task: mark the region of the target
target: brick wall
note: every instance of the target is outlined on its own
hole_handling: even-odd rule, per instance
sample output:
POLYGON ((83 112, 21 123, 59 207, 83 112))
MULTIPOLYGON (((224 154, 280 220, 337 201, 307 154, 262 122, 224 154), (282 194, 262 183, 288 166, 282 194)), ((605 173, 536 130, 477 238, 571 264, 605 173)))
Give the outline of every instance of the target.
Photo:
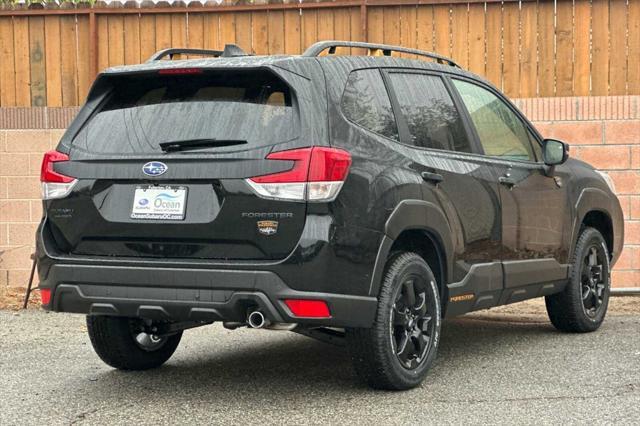
POLYGON ((63 131, 55 129, 38 129, 36 130, 0 130, 0 298, 8 286, 25 286, 28 281, 30 262, 29 257, 32 252, 36 227, 42 214, 40 195, 39 170, 43 152, 55 147, 63 131))
MULTIPOLYGON (((586 160, 598 168, 607 171, 614 180, 625 215, 625 248, 613 274, 613 285, 617 287, 640 286, 640 96, 623 96, 617 97, 563 98, 544 98, 515 100, 517 104, 545 136, 565 140, 571 144, 571 156, 586 160)), ((76 110, 72 108, 0 108, 0 253, 0 297, 7 286, 26 286, 30 265, 29 255, 33 250, 34 232, 41 215, 39 196, 39 169, 42 152, 55 147, 63 131, 57 128, 66 126, 76 110)))
POLYGON ((625 246, 621 257, 614 268, 612 279, 613 285, 619 287, 640 287, 640 96, 612 96, 610 97, 587 97, 520 99, 515 102, 525 114, 529 117, 544 136, 558 138, 571 144, 570 156, 586 161, 600 170, 606 171, 613 179, 625 217, 625 246))

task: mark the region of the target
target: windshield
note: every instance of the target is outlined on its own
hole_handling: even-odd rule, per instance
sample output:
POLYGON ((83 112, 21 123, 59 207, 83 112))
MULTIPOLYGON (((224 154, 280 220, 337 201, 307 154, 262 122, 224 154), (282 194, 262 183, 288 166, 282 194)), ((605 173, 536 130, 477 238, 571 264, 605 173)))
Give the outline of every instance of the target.
MULTIPOLYGON (((240 149, 255 148, 291 140, 298 135, 297 115, 293 105, 291 92, 287 85, 267 71, 236 71, 215 71, 184 75, 153 75, 123 76, 116 79, 114 86, 103 104, 73 140, 71 149, 96 154, 155 154, 163 152, 160 143, 203 139, 247 141, 240 149)), ((208 146, 200 150, 207 152, 236 150, 240 147, 208 146)))

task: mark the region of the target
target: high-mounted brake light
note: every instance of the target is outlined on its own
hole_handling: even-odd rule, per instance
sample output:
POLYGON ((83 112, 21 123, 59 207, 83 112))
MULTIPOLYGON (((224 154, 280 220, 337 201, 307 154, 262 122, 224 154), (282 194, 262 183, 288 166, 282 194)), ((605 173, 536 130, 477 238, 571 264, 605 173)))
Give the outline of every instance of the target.
POLYGON ((59 162, 69 161, 69 157, 65 154, 57 151, 47 151, 44 155, 41 167, 41 174, 40 178, 42 187, 42 200, 48 200, 62 198, 66 197, 71 191, 77 182, 75 178, 67 176, 55 171, 53 165, 54 163, 59 162))
POLYGON ((347 176, 351 162, 351 155, 346 151, 340 149, 324 147, 309 147, 271 153, 265 158, 269 160, 284 160, 293 161, 293 167, 286 171, 249 178, 246 182, 260 195, 266 198, 303 201, 322 202, 333 201, 337 196, 347 176))
POLYGON ((298 317, 315 318, 330 318, 331 316, 329 308, 326 302, 322 300, 291 299, 290 299, 285 299, 285 303, 294 316, 298 317))
POLYGON ((202 69, 200 68, 168 68, 166 69, 162 69, 158 71, 158 74, 163 75, 183 75, 202 74, 202 69))

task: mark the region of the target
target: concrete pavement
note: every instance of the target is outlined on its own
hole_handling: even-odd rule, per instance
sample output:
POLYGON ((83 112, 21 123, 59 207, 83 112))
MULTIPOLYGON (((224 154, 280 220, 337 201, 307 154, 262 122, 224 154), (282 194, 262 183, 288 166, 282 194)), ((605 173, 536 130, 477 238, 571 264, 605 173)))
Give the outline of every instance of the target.
POLYGON ((182 342, 173 358, 162 368, 145 372, 119 372, 104 365, 92 351, 82 316, 28 310, 18 313, 0 311, 0 424, 88 424, 287 423, 376 424, 380 423, 479 424, 640 423, 640 315, 609 316, 597 333, 578 335, 557 333, 542 315, 519 316, 479 313, 444 322, 439 357, 426 382, 418 389, 400 393, 372 391, 357 382, 345 349, 331 346, 292 333, 255 330, 226 331, 218 324, 185 332, 182 342))

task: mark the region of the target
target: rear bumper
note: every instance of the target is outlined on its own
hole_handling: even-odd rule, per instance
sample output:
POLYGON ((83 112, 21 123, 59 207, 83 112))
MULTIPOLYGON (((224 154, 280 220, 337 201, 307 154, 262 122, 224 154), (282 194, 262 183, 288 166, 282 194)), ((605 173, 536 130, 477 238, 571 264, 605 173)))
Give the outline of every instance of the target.
POLYGON ((293 290, 287 286, 276 273, 268 271, 229 270, 130 266, 91 265, 67 263, 54 263, 40 284, 40 288, 50 288, 52 292, 51 302, 45 309, 60 312, 137 317, 174 321, 219 321, 244 322, 249 308, 260 308, 272 322, 296 323, 308 325, 342 327, 369 327, 373 322, 377 305, 375 297, 336 294, 293 290), (297 299, 320 299, 328 303, 331 318, 301 318, 293 316, 282 300, 290 298, 297 299))

